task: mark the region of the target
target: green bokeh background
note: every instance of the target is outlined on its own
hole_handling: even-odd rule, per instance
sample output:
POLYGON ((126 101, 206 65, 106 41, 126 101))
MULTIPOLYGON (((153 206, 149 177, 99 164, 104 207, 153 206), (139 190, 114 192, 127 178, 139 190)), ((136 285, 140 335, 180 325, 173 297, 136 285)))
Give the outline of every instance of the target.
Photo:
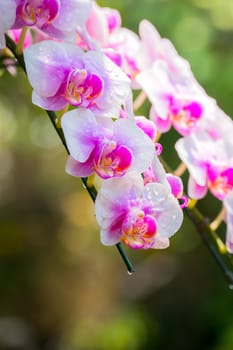
MULTIPOLYGON (((187 219, 182 228, 171 241, 171 247, 165 251, 127 251, 135 267, 135 275, 129 276, 115 248, 103 247, 99 241, 99 232, 94 216, 93 204, 78 180, 67 175, 64 170, 66 159, 66 154, 45 113, 31 104, 31 89, 22 71, 15 77, 3 72, 0 81, 0 282, 0 349, 19 349, 34 350, 41 349, 74 350, 145 350, 149 349, 180 350, 233 350, 233 294, 218 267, 187 219)), ((146 18, 154 24, 163 37, 169 38, 182 56, 189 60, 196 77, 210 95, 217 99, 219 106, 229 115, 233 116, 233 2, 229 0, 146 0, 142 1, 128 0, 99 1, 99 5, 119 8, 124 26, 137 31, 140 20, 146 18)), ((178 163, 173 146, 178 136, 174 131, 162 137, 165 159, 174 168, 178 163)), ((198 206, 206 216, 214 218, 221 205, 209 195, 198 206)), ((224 225, 221 229, 223 236, 225 229, 224 225)))

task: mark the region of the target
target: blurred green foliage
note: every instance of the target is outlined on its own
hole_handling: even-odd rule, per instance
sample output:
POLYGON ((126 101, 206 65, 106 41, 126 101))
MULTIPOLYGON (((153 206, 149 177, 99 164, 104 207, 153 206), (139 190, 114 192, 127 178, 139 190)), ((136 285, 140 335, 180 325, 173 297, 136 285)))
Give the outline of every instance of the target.
MULTIPOLYGON (((121 350, 171 349, 176 350, 233 350, 233 299, 232 292, 215 263, 189 221, 185 220, 182 230, 171 240, 171 248, 165 251, 142 252, 126 250, 135 265, 136 273, 129 277, 115 249, 100 245, 98 228, 94 217, 93 204, 78 180, 65 174, 66 155, 45 113, 31 104, 31 88, 21 71, 14 77, 3 71, 0 80, 0 241, 0 349, 121 350)), ((146 0, 138 2, 132 0, 98 1, 101 6, 116 7, 121 11, 124 26, 137 31, 140 20, 146 18, 152 22, 163 36, 171 40, 181 55, 188 59, 197 78, 207 91, 229 115, 233 115, 232 97, 233 93, 233 2, 228 0, 146 0)), ((170 165, 175 166, 177 161, 173 147, 177 135, 174 131, 162 137, 164 156, 170 165), (175 161, 171 164, 171 154, 175 161)), ((213 218, 219 210, 219 203, 209 196, 198 205, 205 215, 213 218)))

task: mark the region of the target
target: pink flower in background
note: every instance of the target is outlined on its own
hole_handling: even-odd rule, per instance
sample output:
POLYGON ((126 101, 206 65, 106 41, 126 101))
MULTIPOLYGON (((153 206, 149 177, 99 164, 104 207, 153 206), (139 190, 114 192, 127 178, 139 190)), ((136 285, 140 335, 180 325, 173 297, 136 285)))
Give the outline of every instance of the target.
POLYGON ((171 189, 171 193, 172 193, 174 197, 178 199, 180 203, 180 207, 183 209, 184 208, 188 205, 188 199, 187 197, 183 195, 183 183, 181 178, 175 175, 168 173, 167 175, 166 173, 166 178, 169 184, 171 189))
POLYGON ((134 80, 139 71, 136 61, 139 54, 140 42, 139 38, 135 33, 128 29, 121 27, 121 17, 119 12, 113 8, 99 7, 94 1, 93 3, 92 10, 86 22, 86 35, 82 30, 77 42, 79 46, 85 49, 94 48, 98 48, 127 74, 133 81, 133 87, 135 83, 134 80))
POLYGON ((32 97, 33 103, 45 109, 54 110, 58 110, 62 109, 69 104, 74 106, 87 108, 102 116, 114 117, 118 117, 122 106, 130 99, 130 81, 126 75, 109 59, 104 55, 96 51, 91 51, 84 53, 80 48, 75 45, 50 41, 42 41, 26 49, 24 53, 27 72, 29 80, 33 88, 33 93, 32 97))
MULTIPOLYGON (((18 44, 19 40, 22 30, 23 29, 13 29, 8 31, 9 36, 13 39, 16 44, 18 44)), ((31 33, 28 31, 27 31, 23 44, 23 49, 24 49, 28 47, 32 44, 32 40, 33 41, 31 33)))
POLYGON ((0 0, 0 10, 1 8, 0 15, 0 49, 4 48, 5 46, 5 39, 4 35, 12 26, 14 24, 15 18, 16 5, 15 0, 0 0))
POLYGON ((100 46, 98 47, 104 47, 108 45, 109 39, 110 34, 115 30, 121 27, 121 17, 119 12, 115 9, 105 7, 101 7, 97 5, 95 1, 93 1, 92 6, 90 13, 86 22, 86 27, 88 35, 100 46))
POLYGON ((221 200, 223 200, 229 191, 233 190, 233 144, 223 139, 213 140, 207 132, 199 130, 197 132, 190 135, 177 141, 175 147, 179 156, 187 166, 190 173, 190 177, 188 187, 188 193, 190 197, 198 199, 204 197, 208 189, 209 189, 214 196, 221 200))
POLYGON ((152 162, 154 154, 154 147, 152 141, 136 125, 132 119, 119 119, 114 122, 108 119, 103 121, 96 119, 93 113, 88 110, 80 108, 66 113, 62 118, 62 127, 70 154, 66 167, 66 171, 73 176, 86 177, 90 175, 94 172, 104 179, 112 177, 122 176, 128 171, 136 170, 141 173, 148 168, 152 162))
POLYGON ((214 141, 220 139, 226 139, 228 143, 229 142, 233 143, 233 137, 232 139, 233 131, 233 127, 232 118, 227 115, 214 103, 213 103, 208 110, 208 113, 205 114, 205 118, 204 118, 200 121, 199 128, 207 132, 209 135, 213 140, 214 141))
POLYGON ((209 104, 213 103, 212 101, 197 84, 192 74, 183 81, 183 76, 181 79, 175 78, 164 61, 158 60, 154 63, 151 69, 146 70, 137 75, 136 80, 142 87, 152 104, 150 115, 150 117, 155 123, 159 131, 164 132, 168 131, 173 126, 182 135, 188 135, 196 128, 205 114, 209 104))
POLYGON ((190 66, 188 62, 178 54, 175 48, 170 40, 161 37, 156 28, 149 21, 144 19, 140 22, 139 27, 139 34, 141 41, 140 50, 140 54, 138 58, 138 65, 142 71, 146 69, 151 68, 154 63, 158 60, 164 61, 167 65, 173 76, 177 75, 180 80, 181 76, 185 79, 185 77, 190 75, 190 66))
POLYGON ((138 85, 135 80, 136 77, 139 72, 139 68, 137 63, 137 59, 140 54, 140 41, 138 36, 132 31, 126 28, 122 28, 122 27, 112 33, 109 38, 108 44, 104 49, 103 47, 103 52, 111 58, 113 59, 116 57, 123 71, 131 78, 132 82, 132 88, 138 88, 138 85))
POLYGON ((227 226, 226 237, 226 245, 228 252, 233 253, 233 191, 230 191, 226 196, 223 203, 226 210, 226 222, 227 226))
POLYGON ((141 129, 142 129, 147 136, 154 142, 156 141, 156 137, 157 131, 156 125, 150 120, 143 116, 136 116, 134 117, 136 125, 141 129))
POLYGON ((79 27, 83 27, 91 9, 91 0, 15 0, 17 6, 15 16, 15 22, 13 26, 14 29, 21 28, 25 26, 36 27, 53 37, 62 39, 75 40, 77 34, 77 30, 79 27))

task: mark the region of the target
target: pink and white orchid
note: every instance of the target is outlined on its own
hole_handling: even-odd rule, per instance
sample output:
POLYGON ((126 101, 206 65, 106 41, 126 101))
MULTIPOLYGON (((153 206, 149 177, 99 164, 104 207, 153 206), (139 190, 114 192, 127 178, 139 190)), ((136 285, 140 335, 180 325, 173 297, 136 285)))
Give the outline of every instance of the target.
POLYGON ((137 75, 136 80, 140 85, 148 97, 152 105, 150 117, 155 123, 159 131, 166 132, 173 126, 181 135, 188 135, 196 128, 205 114, 209 104, 213 103, 211 99, 207 97, 203 90, 199 87, 190 70, 190 75, 183 79, 183 76, 179 79, 173 75, 165 61, 157 60, 150 69, 144 71, 137 75))
POLYGON ((120 178, 109 179, 104 182, 96 198, 95 207, 96 217, 101 229, 101 240, 104 245, 112 245, 121 242, 134 249, 165 248, 169 246, 169 238, 180 228, 183 218, 183 214, 177 201, 171 193, 168 187, 160 183, 148 183, 145 187, 142 178, 139 173, 131 172, 120 178))
POLYGON ((109 37, 113 31, 121 27, 121 18, 120 14, 116 9, 98 6, 94 0, 92 3, 92 8, 86 22, 86 28, 88 34, 95 43, 100 47, 106 47, 109 41, 109 37))
POLYGON ((161 60, 165 62, 170 70, 174 76, 182 77, 184 78, 190 75, 190 66, 188 62, 178 54, 176 50, 171 41, 165 38, 161 38, 159 33, 152 23, 145 19, 140 22, 139 26, 140 46, 140 54, 137 61, 141 71, 148 69, 150 69, 157 60, 161 60))
POLYGON ((33 88, 33 103, 45 109, 52 110, 61 110, 69 104, 73 106, 91 109, 94 113, 103 116, 113 117, 118 118, 121 107, 130 99, 130 80, 113 62, 100 52, 95 51, 91 51, 84 53, 78 46, 66 43, 62 43, 51 41, 42 41, 26 49, 24 54, 26 67, 29 80, 33 88))
POLYGON ((121 18, 120 14, 117 10, 112 8, 100 7, 94 1, 93 3, 92 9, 86 23, 86 35, 83 31, 79 33, 81 34, 78 38, 78 45, 85 49, 92 48, 97 48, 99 49, 116 64, 132 79, 133 88, 135 84, 135 77, 139 71, 137 64, 137 58, 140 54, 140 41, 138 35, 126 28, 121 27, 121 18))
POLYGON ((84 26, 91 9, 91 0, 15 0, 16 3, 15 22, 13 26, 14 29, 21 28, 25 26, 31 27, 35 26, 52 37, 62 39, 75 41, 78 29, 84 26))
POLYGON ((207 191, 209 189, 214 196, 221 200, 223 200, 229 191, 233 190, 233 144, 224 139, 212 139, 208 133, 199 129, 198 131, 177 141, 175 147, 179 156, 187 166, 190 173, 190 177, 188 187, 188 193, 190 197, 198 199, 203 198, 207 191))
POLYGON ((103 179, 122 176, 127 172, 135 170, 139 172, 143 172, 151 165, 154 155, 154 147, 153 143, 135 123, 132 119, 119 119, 114 122, 108 118, 106 121, 96 119, 93 113, 86 109, 80 108, 66 113, 62 118, 62 127, 70 154, 65 171, 74 176, 81 177, 86 177, 94 173, 98 175, 103 179), (130 129, 130 138, 128 133, 130 129))

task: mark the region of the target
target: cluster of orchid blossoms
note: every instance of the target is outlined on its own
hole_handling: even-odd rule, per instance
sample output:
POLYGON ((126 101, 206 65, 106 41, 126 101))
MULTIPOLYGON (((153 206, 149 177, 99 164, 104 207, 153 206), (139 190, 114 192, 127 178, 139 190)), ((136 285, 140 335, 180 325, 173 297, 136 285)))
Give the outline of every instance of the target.
POLYGON ((32 102, 45 110, 57 112, 56 127, 62 130, 69 154, 65 170, 73 176, 87 179, 87 185, 94 186, 98 191, 95 202, 95 212, 97 221, 101 229, 101 242, 106 245, 114 245, 121 242, 134 249, 165 248, 169 246, 169 238, 179 230, 183 220, 183 209, 190 201, 183 195, 182 172, 166 173, 160 158, 162 147, 158 142, 160 135, 167 132, 173 127, 181 136, 174 146, 178 155, 189 172, 188 197, 198 200, 204 197, 208 190, 223 203, 224 211, 223 219, 227 222, 226 246, 229 253, 233 252, 233 122, 217 105, 214 99, 210 98, 196 80, 191 71, 189 63, 178 54, 170 41, 162 38, 152 24, 146 20, 140 21, 139 35, 121 26, 121 18, 118 10, 99 7, 93 0, 0 0, 0 48, 5 49, 5 33, 17 44, 16 52, 24 57, 27 76, 33 89, 32 102), (147 97, 151 104, 149 116, 136 115, 137 111, 147 97), (132 95, 138 95, 134 102, 132 95))

